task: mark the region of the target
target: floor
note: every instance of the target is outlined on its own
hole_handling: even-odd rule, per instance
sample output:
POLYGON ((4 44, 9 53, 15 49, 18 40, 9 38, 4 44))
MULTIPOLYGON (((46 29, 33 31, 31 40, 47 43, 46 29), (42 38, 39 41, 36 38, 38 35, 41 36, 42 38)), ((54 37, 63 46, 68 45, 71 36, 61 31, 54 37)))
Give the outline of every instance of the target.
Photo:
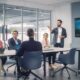
MULTIPOLYGON (((53 73, 53 71, 51 71, 51 72, 49 71, 48 65, 47 65, 47 77, 46 78, 43 77, 43 67, 40 68, 41 68, 32 72, 34 72, 44 79, 43 80, 68 80, 68 74, 67 74, 66 70, 63 71, 62 75, 61 72, 58 73, 55 75, 55 77, 50 77, 50 73, 53 73), (50 72, 50 73, 49 73, 50 72)), ((17 80, 16 75, 13 74, 13 71, 14 71, 14 67, 10 68, 8 72, 6 71, 7 72, 7 75, 4 77, 3 72, 1 72, 1 74, 0 74, 0 80, 17 80)), ((80 80, 80 75, 77 76, 76 75, 75 73, 72 72, 69 73, 71 74, 71 79, 70 80, 80 80)), ((29 79, 26 79, 26 80, 34 80, 35 77, 31 75, 29 76, 29 79)), ((60 66, 54 70, 58 70, 61 66, 60 66)), ((23 80, 24 78, 20 78, 20 80, 23 80)), ((5 66, 5 69, 7 66, 5 66)), ((38 78, 37 80, 39 80, 38 78)))

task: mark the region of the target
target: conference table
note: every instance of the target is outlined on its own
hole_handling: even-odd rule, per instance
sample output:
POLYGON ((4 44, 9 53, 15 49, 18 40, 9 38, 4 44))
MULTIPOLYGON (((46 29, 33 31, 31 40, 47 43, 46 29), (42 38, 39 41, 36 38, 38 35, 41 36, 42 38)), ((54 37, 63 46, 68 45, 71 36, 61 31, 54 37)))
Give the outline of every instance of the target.
MULTIPOLYGON (((53 47, 49 48, 44 48, 43 51, 43 60, 44 64, 43 67, 44 73, 44 77, 46 77, 46 54, 49 54, 50 52, 54 54, 57 53, 61 52, 61 51, 65 52, 70 50, 70 48, 56 48, 53 47)), ((16 55, 16 51, 14 50, 8 50, 6 48, 3 54, 0 54, 0 57, 8 56, 6 57, 11 56, 15 56, 16 55)), ((79 54, 78 57, 78 71, 80 71, 80 48, 77 48, 78 54, 79 54)))
POLYGON ((6 50, 2 53, 0 53, 0 57, 11 56, 15 56, 16 55, 16 51, 15 50, 11 50, 5 49, 6 50))
MULTIPOLYGON (((11 50, 5 49, 6 50, 2 53, 0 53, 0 57, 5 57, 14 56, 16 55, 16 51, 15 50, 11 50)), ((1 58, 0 59, 0 74, 1 72, 2 68, 1 70, 2 64, 1 58)))

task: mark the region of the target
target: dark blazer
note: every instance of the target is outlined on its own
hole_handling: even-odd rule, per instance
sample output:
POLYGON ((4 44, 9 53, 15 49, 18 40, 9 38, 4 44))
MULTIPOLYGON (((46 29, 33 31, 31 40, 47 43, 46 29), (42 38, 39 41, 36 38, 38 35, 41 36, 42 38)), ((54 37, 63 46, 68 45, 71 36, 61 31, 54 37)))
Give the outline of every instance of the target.
POLYGON ((31 37, 29 41, 24 41, 21 45, 17 53, 17 56, 23 56, 25 52, 38 51, 42 51, 42 46, 40 42, 36 41, 32 38, 31 37))
MULTIPOLYGON (((10 49, 18 50, 16 48, 16 44, 13 38, 11 38, 8 40, 9 48, 10 49)), ((21 45, 21 41, 18 39, 17 39, 19 47, 21 45)))
MULTIPOLYGON (((57 42, 57 37, 56 37, 58 34, 58 28, 54 28, 51 33, 55 34, 54 35, 53 42, 54 46, 57 42)), ((62 36, 63 36, 65 37, 61 39, 61 44, 63 48, 64 46, 64 40, 67 36, 66 29, 64 28, 62 28, 62 36)))

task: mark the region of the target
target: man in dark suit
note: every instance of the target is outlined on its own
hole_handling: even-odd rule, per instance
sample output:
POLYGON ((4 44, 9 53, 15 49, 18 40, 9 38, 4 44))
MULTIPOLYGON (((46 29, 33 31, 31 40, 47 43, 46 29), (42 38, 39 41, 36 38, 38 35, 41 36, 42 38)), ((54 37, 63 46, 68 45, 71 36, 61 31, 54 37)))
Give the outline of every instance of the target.
MULTIPOLYGON (((42 51, 42 46, 40 42, 34 40, 34 33, 33 29, 28 29, 27 34, 29 38, 29 40, 28 41, 24 41, 21 45, 17 53, 17 57, 18 55, 19 57, 24 55, 24 52, 27 51, 27 52, 34 51, 42 51)), ((20 67, 18 66, 17 65, 18 69, 18 73, 20 73, 20 67)))
MULTIPOLYGON (((67 37, 66 29, 62 27, 62 20, 60 19, 57 20, 57 27, 55 28, 51 31, 51 29, 50 30, 52 34, 54 34, 54 37, 53 37, 53 45, 54 45, 54 47, 60 47, 60 48, 63 48, 64 47, 64 40, 67 37)), ((53 64, 55 63, 56 54, 53 54, 53 53, 48 55, 49 56, 49 63, 51 65, 51 68, 53 64), (51 60, 51 57, 52 57, 52 60, 51 60), (51 63, 51 61, 53 62, 51 63), (52 64, 52 65, 51 64, 52 64)), ((63 53, 63 52, 60 52, 60 53, 63 53)))
POLYGON ((13 31, 12 35, 13 33, 13 37, 8 40, 9 48, 9 49, 13 49, 17 51, 19 48, 21 44, 21 42, 18 38, 17 40, 18 35, 18 31, 14 30, 16 31, 13 31))
MULTIPOLYGON (((21 41, 17 38, 18 36, 18 31, 14 30, 12 34, 13 34, 13 37, 8 40, 9 49, 12 50, 10 49, 15 50, 17 51, 15 52, 17 52, 21 44, 21 41)), ((16 60, 16 56, 10 56, 10 59, 15 60, 16 60)), ((11 65, 10 64, 10 66, 11 66, 11 65)))

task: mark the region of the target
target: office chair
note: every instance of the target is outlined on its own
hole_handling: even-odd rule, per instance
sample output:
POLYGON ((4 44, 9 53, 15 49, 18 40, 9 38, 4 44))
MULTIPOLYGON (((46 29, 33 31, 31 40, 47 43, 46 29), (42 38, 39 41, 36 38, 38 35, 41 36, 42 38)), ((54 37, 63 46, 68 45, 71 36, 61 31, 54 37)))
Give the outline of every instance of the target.
MULTIPOLYGON (((44 80, 36 74, 31 71, 37 69, 41 67, 42 59, 42 52, 40 51, 35 51, 33 52, 25 52, 22 59, 18 59, 18 62, 21 68, 25 70, 30 70, 30 73, 28 74, 31 74, 35 76, 37 78, 41 80, 44 80)), ((25 76, 24 80, 28 77, 28 75, 27 77, 25 73, 26 78, 25 76)), ((21 77, 24 76, 23 74, 21 77)), ((17 79, 19 80, 19 78, 17 79)), ((36 78, 36 80, 37 80, 37 79, 36 78)))
POLYGON ((77 71, 76 71, 72 69, 67 66, 68 64, 72 64, 71 65, 75 63, 75 56, 76 48, 71 48, 73 49, 70 49, 69 53, 65 54, 60 54, 59 58, 58 63, 60 63, 64 65, 65 66, 57 71, 54 71, 54 73, 53 78, 54 76, 57 72, 62 71, 63 71, 65 68, 69 76, 68 79, 71 79, 70 75, 69 70, 75 73, 76 73, 77 76, 77 71))
POLYGON ((16 68, 15 64, 16 66, 16 62, 15 58, 10 58, 12 61, 13 62, 10 62, 11 65, 7 67, 6 71, 7 70, 8 72, 8 69, 12 67, 15 66, 14 75, 16 75, 16 68), (13 61, 13 60, 14 60, 15 61, 13 61))
MULTIPOLYGON (((10 62, 11 65, 7 67, 6 71, 7 70, 8 72, 8 69, 14 66, 15 66, 14 75, 16 75, 16 54, 15 56, 11 56, 10 55, 9 60, 12 60, 12 62, 10 62)), ((10 49, 8 46, 8 50, 11 50, 13 49, 10 49)))

